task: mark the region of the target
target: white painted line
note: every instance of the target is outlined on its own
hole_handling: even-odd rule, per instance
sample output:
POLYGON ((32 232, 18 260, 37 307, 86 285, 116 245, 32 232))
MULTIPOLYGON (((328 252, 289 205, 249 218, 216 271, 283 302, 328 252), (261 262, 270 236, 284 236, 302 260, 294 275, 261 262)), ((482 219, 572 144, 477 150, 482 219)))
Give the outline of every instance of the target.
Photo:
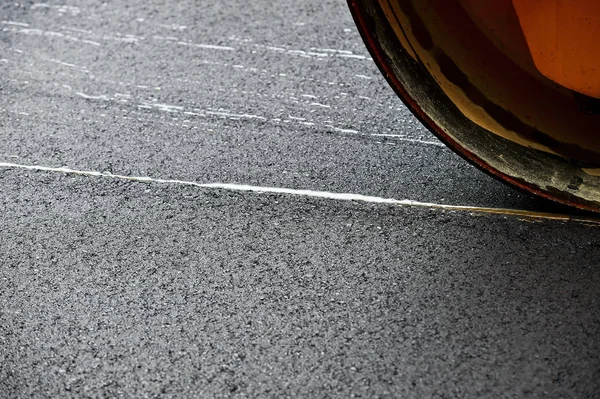
POLYGON ((148 177, 120 175, 107 172, 76 170, 64 167, 57 168, 34 165, 25 165, 12 163, 0 162, 0 167, 22 169, 34 171, 40 171, 64 173, 125 180, 148 183, 174 184, 233 191, 291 195, 345 201, 353 201, 400 206, 406 206, 476 213, 494 214, 521 217, 529 219, 546 220, 573 221, 582 222, 600 225, 600 219, 590 218, 583 218, 568 215, 512 209, 440 204, 435 203, 415 201, 407 199, 402 200, 357 194, 284 188, 255 186, 239 184, 221 183, 200 183, 189 181, 173 179, 164 179, 148 177))

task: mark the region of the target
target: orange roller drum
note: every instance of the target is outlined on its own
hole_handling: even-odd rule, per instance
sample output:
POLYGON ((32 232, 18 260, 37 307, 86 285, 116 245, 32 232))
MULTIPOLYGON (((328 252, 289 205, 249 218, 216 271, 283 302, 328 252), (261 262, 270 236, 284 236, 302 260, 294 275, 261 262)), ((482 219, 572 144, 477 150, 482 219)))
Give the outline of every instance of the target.
POLYGON ((497 178, 534 194, 582 209, 600 211, 600 69, 595 68, 600 63, 600 5, 593 0, 349 0, 350 9, 363 38, 376 63, 394 90, 418 118, 439 138, 460 155, 497 178))

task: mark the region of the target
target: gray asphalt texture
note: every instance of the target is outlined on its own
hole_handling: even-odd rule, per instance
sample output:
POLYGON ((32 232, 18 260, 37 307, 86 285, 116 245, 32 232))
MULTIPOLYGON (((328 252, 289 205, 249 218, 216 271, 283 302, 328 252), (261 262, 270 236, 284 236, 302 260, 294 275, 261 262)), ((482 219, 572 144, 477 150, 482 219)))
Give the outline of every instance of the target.
MULTIPOLYGON (((0 172, 0 397, 412 397, 416 398, 515 397, 596 398, 600 396, 600 228, 596 225, 424 208, 403 207, 278 194, 240 192, 1 167, 0 172)), ((80 2, 52 0, 47 3, 3 2, 0 6, 0 162, 57 167, 207 183, 219 182, 361 194, 444 204, 570 212, 564 208, 524 195, 486 176, 443 147, 408 112, 382 78, 357 34, 345 2, 340 0, 264 1, 125 0, 80 2)))

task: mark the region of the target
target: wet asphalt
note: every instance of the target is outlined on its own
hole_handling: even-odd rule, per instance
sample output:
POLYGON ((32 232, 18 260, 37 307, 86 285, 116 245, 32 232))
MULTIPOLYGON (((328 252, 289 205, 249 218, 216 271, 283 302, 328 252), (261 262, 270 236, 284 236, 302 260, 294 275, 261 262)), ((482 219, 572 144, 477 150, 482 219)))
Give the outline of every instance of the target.
MULTIPOLYGON (((309 195, 242 192, 172 183, 144 182, 1 166, 0 171, 0 397, 412 397, 416 398, 515 397, 596 398, 600 395, 600 228, 594 224, 315 198, 309 195)), ((412 117, 382 78, 361 41, 344 1, 180 1, 167 3, 156 0, 72 1, 0 3, 0 163, 71 169, 202 183, 224 183, 357 194, 444 204, 568 213, 567 209, 524 195, 488 177, 445 148, 412 117)))

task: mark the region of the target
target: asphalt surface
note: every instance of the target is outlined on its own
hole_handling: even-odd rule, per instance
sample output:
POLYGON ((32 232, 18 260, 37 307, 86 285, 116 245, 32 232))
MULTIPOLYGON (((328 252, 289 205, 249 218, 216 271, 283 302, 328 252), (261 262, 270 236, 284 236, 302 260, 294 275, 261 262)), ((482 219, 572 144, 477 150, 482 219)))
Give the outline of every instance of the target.
MULTIPOLYGON (((0 166, 0 397, 553 397, 600 398, 600 228, 595 224, 316 198, 310 195, 259 193, 26 169, 0 166)), ((225 183, 358 194, 445 204, 566 213, 565 209, 512 190, 475 169, 441 145, 414 119, 385 83, 362 44, 344 1, 199 1, 117 0, 97 1, 3 2, 0 6, 0 163, 71 169, 202 183, 225 183)))

